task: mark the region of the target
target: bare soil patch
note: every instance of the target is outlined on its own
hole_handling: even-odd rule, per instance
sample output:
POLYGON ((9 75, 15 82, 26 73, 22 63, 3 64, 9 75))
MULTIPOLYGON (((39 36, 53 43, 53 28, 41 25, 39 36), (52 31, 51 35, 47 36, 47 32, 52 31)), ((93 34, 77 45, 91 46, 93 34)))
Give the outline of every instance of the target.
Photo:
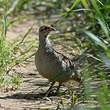
MULTIPOLYGON (((68 96, 68 98, 63 96, 56 96, 52 95, 49 97, 48 98, 44 97, 44 94, 47 89, 48 89, 49 85, 48 83, 47 85, 45 84, 49 81, 48 80, 39 75, 34 64, 34 57, 32 57, 30 63, 26 63, 22 65, 15 68, 16 73, 20 73, 23 77, 23 82, 18 90, 5 92, 2 89, 0 92, 0 110, 34 110, 41 109, 45 110, 50 108, 51 109, 55 109, 57 108, 59 103, 60 103, 63 98, 64 102, 64 103, 68 104, 69 99, 70 100, 68 96)), ((7 40, 9 40, 11 41, 15 39, 19 36, 24 34, 30 26, 37 22, 34 20, 28 20, 23 23, 17 25, 9 29, 7 35, 7 40)), ((30 33, 32 37, 34 37, 36 36, 34 32, 30 33)), ((63 91, 67 88, 62 86, 61 89, 63 91)), ((58 49, 58 46, 57 47, 58 49)), ((60 48, 59 49, 60 51, 60 48)))

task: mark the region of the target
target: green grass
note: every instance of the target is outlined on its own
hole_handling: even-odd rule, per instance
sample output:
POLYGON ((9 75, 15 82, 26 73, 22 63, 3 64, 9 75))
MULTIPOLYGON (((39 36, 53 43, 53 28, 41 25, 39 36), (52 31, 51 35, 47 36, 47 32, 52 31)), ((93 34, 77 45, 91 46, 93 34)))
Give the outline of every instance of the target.
MULTIPOLYGON (((34 40, 30 42, 27 43, 26 41, 29 34, 32 29, 30 26, 25 35, 23 35, 22 39, 16 40, 15 42, 9 43, 6 39, 7 30, 11 24, 12 21, 8 18, 10 17, 14 18, 14 15, 20 16, 19 15, 26 12, 36 15, 39 14, 39 8, 36 7, 42 6, 40 7, 45 7, 45 11, 40 11, 47 17, 45 18, 49 19, 52 13, 53 15, 57 14, 61 16, 55 23, 53 21, 53 23, 56 27, 61 28, 62 33, 63 32, 67 31, 69 26, 71 34, 67 36, 71 36, 71 38, 73 37, 72 43, 67 45, 74 49, 74 47, 78 48, 80 56, 82 57, 78 64, 81 70, 84 88, 84 96, 87 96, 82 98, 85 100, 89 100, 93 101, 91 97, 91 95, 96 95, 96 100, 100 106, 101 110, 109 110, 110 108, 107 103, 109 95, 109 91, 107 85, 107 77, 109 76, 105 75, 109 72, 105 69, 110 67, 110 50, 109 46, 110 42, 110 16, 109 18, 110 12, 110 1, 108 0, 90 0, 92 1, 86 0, 65 0, 61 1, 57 0, 56 1, 48 0, 47 2, 44 0, 37 0, 33 1, 25 0, 17 0, 9 2, 9 0, 1 0, 0 3, 1 7, 0 8, 0 14, 2 15, 0 18, 0 25, 1 23, 0 32, 0 81, 0 85, 3 86, 6 84, 10 84, 16 87, 16 85, 20 86, 21 80, 20 76, 15 73, 15 74, 10 76, 9 74, 13 67, 17 65, 22 64, 30 55, 30 51, 32 51, 34 46, 35 41, 34 40), (90 88, 91 82, 95 80, 94 76, 95 77, 98 77, 102 83, 101 83, 99 88, 97 88, 97 91, 92 94, 92 89, 90 88), (14 54, 17 48, 22 48, 22 44, 26 44, 26 49, 16 58, 14 54), (65 23, 70 22, 69 25, 65 23), (75 32, 75 36, 74 37, 73 32, 75 32), (71 44, 75 42, 77 42, 75 44, 71 44), (8 6, 6 7, 3 6, 8 6)), ((63 41, 65 39, 60 38, 55 41, 57 42, 57 40, 61 40, 63 41)), ((72 105, 73 101, 72 99, 71 104, 72 105)), ((65 36, 67 35, 64 32, 65 36)), ((65 40, 65 44, 67 43, 65 40)), ((90 103, 87 105, 91 105, 90 103)))
MULTIPOLYGON (((62 14, 63 21, 68 19, 70 17, 76 16, 77 12, 82 13, 84 14, 80 17, 84 17, 86 21, 86 24, 84 24, 82 29, 81 30, 80 26, 74 27, 76 29, 72 29, 74 30, 78 33, 80 33, 85 36, 81 36, 86 40, 83 42, 81 40, 80 51, 88 49, 90 51, 89 53, 85 53, 85 54, 89 54, 92 56, 92 60, 89 60, 86 55, 86 59, 83 63, 82 70, 83 83, 84 87, 84 93, 86 97, 83 99, 87 100, 91 100, 92 101, 91 95, 93 93, 90 85, 91 83, 94 79, 91 79, 92 77, 97 76, 99 77, 100 81, 105 82, 105 83, 101 85, 100 83, 100 87, 95 90, 98 92, 94 92, 94 95, 96 95, 98 104, 99 104, 101 110, 109 110, 110 108, 108 104, 109 91, 107 85, 107 77, 109 77, 105 75, 109 72, 106 71, 106 68, 110 68, 110 51, 109 47, 110 37, 110 28, 108 22, 109 24, 109 14, 108 10, 110 3, 108 0, 105 1, 101 0, 92 0, 91 3, 89 1, 85 0, 75 0, 71 6, 67 11, 62 14), (103 68, 101 67, 106 66, 103 68), (80 5, 80 9, 79 7, 80 5), (107 6, 108 8, 106 8, 107 6), (92 54, 91 52, 92 51, 92 54), (88 66, 89 65, 91 66, 88 66)), ((80 61, 79 64, 81 63, 80 61)), ((89 104, 91 105, 90 102, 89 104)), ((81 23, 80 25, 82 25, 81 23)))
POLYGON ((27 31, 23 36, 18 39, 14 41, 7 41, 7 31, 9 27, 11 24, 8 23, 10 22, 7 18, 7 16, 4 16, 1 20, 1 25, 2 23, 1 27, 0 36, 0 86, 2 87, 9 88, 7 87, 17 88, 19 87, 21 82, 22 82, 22 78, 19 74, 11 72, 13 73, 10 74, 11 70, 12 72, 13 67, 17 67, 15 66, 19 65, 35 54, 31 52, 29 52, 33 49, 35 42, 35 41, 33 38, 30 42, 27 38, 32 29, 32 27, 29 27, 29 29, 27 29, 27 31), (22 45, 25 45, 25 49, 21 52, 22 45), (16 50, 19 50, 19 52, 16 52, 16 50))

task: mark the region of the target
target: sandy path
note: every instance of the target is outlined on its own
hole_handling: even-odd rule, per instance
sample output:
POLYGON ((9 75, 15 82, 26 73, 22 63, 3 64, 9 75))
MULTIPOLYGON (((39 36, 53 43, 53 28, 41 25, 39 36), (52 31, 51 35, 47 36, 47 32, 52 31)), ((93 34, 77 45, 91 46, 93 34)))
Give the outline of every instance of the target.
MULTIPOLYGON (((31 58, 31 62, 26 64, 25 66, 21 66, 16 68, 16 72, 21 73, 23 77, 23 82, 18 90, 14 91, 3 92, 1 89, 0 96, 0 110, 29 110, 46 109, 52 108, 54 109, 58 106, 58 102, 61 101, 61 97, 53 96, 48 97, 50 98, 44 98, 44 95, 41 93, 43 93, 48 89, 49 85, 46 86, 45 83, 48 81, 44 78, 41 77, 36 70, 34 63, 34 58, 35 57, 31 58)), ((27 31, 27 27, 32 26, 35 21, 29 20, 31 21, 26 21, 23 23, 17 25, 10 29, 9 30, 7 34, 7 39, 11 41, 12 40, 16 39, 20 34, 22 34, 27 31)), ((32 33, 31 33, 34 37, 36 35, 32 33)), ((66 101, 66 98, 65 99, 66 101)))

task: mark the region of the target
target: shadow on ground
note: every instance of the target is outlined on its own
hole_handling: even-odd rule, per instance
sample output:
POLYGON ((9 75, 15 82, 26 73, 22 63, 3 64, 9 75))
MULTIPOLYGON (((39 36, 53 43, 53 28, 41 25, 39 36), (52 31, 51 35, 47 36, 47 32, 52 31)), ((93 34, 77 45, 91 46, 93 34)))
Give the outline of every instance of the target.
MULTIPOLYGON (((0 97, 0 99, 20 99, 33 100, 41 99, 45 97, 46 93, 30 93, 26 94, 22 93, 17 93, 10 96, 2 97, 0 97)), ((58 96, 54 93, 50 93, 48 97, 54 96, 58 96)))

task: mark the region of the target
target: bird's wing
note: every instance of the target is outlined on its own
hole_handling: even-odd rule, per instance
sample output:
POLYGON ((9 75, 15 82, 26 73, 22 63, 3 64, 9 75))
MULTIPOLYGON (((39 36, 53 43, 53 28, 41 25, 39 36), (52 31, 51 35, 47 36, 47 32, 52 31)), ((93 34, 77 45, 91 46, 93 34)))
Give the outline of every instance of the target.
POLYGON ((71 67, 69 68, 74 69, 74 64, 68 57, 63 54, 59 52, 54 49, 53 48, 54 53, 58 58, 59 56, 59 60, 65 63, 67 67, 71 67))

